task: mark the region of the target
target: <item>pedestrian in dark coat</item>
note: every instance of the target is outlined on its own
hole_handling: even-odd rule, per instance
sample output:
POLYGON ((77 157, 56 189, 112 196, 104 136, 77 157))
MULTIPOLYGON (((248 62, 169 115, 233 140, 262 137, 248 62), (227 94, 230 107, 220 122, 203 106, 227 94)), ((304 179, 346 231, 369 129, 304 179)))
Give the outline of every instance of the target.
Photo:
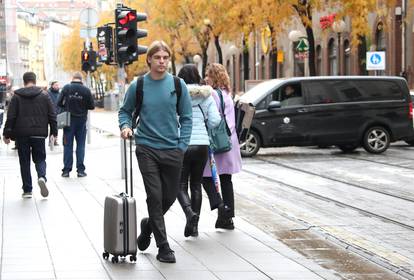
MULTIPOLYGON (((57 115, 62 112, 62 108, 60 108, 57 104, 59 96, 60 90, 58 81, 52 81, 51 84, 50 88, 48 90, 48 94, 52 101, 53 102, 56 114, 57 115)), ((53 145, 58 146, 58 141, 57 136, 54 140, 54 141, 53 145)))
POLYGON ((16 90, 10 102, 8 109, 7 118, 3 132, 4 142, 9 145, 11 139, 16 141, 20 165, 21 174, 23 185, 23 197, 28 198, 32 197, 32 181, 30 167, 30 157, 32 156, 36 169, 38 177, 38 184, 41 190, 41 195, 44 197, 48 196, 49 192, 46 185, 46 162, 45 139, 48 135, 48 124, 50 127, 50 137, 52 142, 57 135, 57 127, 56 116, 52 102, 44 90, 36 86, 36 75, 32 72, 26 72, 23 76, 24 88, 16 90))
POLYGON ((73 164, 73 146, 74 138, 76 141, 76 157, 77 177, 83 177, 87 176, 84 163, 86 135, 87 131, 86 125, 88 114, 88 110, 94 110, 94 101, 91 92, 82 82, 82 74, 79 72, 75 72, 71 83, 64 86, 58 100, 58 106, 66 111, 70 112, 70 126, 64 128, 63 138, 64 152, 63 160, 64 162, 64 166, 62 170, 62 177, 69 177, 69 173, 71 172, 73 164))

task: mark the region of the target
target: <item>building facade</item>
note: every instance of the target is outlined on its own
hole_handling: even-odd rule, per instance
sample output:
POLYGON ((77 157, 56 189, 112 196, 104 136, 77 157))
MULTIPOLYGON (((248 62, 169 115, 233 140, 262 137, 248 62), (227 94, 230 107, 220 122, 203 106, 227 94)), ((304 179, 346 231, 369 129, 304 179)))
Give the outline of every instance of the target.
MULTIPOLYGON (((362 44, 354 47, 351 42, 351 19, 344 18, 344 28, 339 32, 335 32, 331 25, 323 29, 322 20, 331 15, 327 13, 314 13, 312 25, 315 39, 315 61, 316 75, 403 75, 407 78, 410 88, 414 88, 414 55, 411 47, 414 42, 413 30, 414 24, 414 8, 410 8, 408 1, 397 0, 394 8, 389 11, 387 19, 373 13, 369 15, 369 27, 371 31, 369 35, 362 39, 362 44), (386 67, 384 71, 366 71, 366 51, 384 51, 386 56, 386 67)), ((232 80, 232 86, 235 93, 245 91, 250 81, 276 78, 309 75, 308 56, 306 52, 298 52, 298 46, 302 40, 291 40, 292 31, 302 35, 297 37, 306 37, 306 33, 302 23, 294 22, 286 32, 278 35, 277 44, 277 49, 273 55, 269 52, 271 43, 268 37, 263 38, 263 30, 249 36, 249 49, 248 56, 242 52, 242 48, 235 48, 233 43, 223 43, 223 63, 226 67, 232 80)), ((216 51, 213 44, 209 50, 209 58, 210 62, 216 61, 216 51)))

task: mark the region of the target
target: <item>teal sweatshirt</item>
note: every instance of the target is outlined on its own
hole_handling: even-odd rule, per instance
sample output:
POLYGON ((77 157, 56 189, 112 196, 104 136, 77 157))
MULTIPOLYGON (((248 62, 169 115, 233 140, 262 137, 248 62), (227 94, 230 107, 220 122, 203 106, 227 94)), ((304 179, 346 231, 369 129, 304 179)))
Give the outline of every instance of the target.
MULTIPOLYGON (((181 85, 182 91, 179 105, 178 106, 178 113, 176 108, 177 102, 177 97, 175 91, 173 76, 168 72, 162 80, 153 80, 148 72, 144 77, 143 98, 143 102, 140 113, 140 120, 137 128, 135 132, 135 140, 136 144, 145 145, 155 149, 173 149, 178 148, 184 151, 186 150, 190 140, 192 128, 192 108, 191 101, 186 84, 181 79, 181 85)), ((129 87, 127 91, 122 105, 118 114, 120 128, 128 127, 132 128, 132 115, 135 109, 136 103, 136 79, 129 87)))

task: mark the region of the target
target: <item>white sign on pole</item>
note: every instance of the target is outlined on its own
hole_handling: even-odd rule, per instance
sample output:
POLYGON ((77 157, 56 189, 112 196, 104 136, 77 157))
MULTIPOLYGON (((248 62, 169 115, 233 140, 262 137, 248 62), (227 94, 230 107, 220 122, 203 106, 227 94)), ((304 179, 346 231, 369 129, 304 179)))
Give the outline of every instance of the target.
POLYGON ((94 26, 98 23, 99 17, 98 19, 98 14, 96 10, 92 8, 86 8, 80 11, 80 23, 85 26, 90 27, 94 26))
POLYGON ((7 70, 6 59, 0 59, 0 76, 7 76, 7 70))
POLYGON ((366 55, 366 70, 385 70, 386 68, 386 53, 383 51, 378 51, 374 52, 367 52, 366 55))

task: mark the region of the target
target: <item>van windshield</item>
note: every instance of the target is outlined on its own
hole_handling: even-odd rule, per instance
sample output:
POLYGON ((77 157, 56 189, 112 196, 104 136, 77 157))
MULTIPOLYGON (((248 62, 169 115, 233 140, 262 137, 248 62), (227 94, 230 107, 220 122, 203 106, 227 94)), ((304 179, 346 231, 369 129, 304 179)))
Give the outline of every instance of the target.
POLYGON ((285 80, 275 79, 267 81, 266 81, 259 84, 254 87, 241 96, 239 100, 244 103, 250 103, 255 106, 258 103, 262 100, 264 96, 265 96, 276 87, 285 82, 285 80))

